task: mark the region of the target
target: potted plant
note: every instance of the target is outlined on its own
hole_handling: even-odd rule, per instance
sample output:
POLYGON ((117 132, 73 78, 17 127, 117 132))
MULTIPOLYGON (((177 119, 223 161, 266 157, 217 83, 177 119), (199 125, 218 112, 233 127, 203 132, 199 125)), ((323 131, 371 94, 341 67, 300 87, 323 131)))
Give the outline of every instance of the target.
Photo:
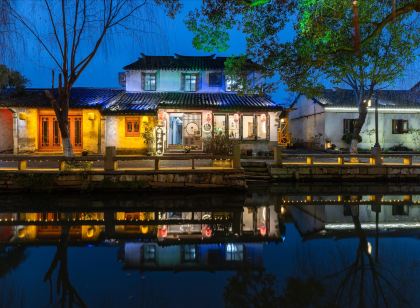
POLYGON ((154 127, 148 124, 146 124, 144 128, 144 130, 141 134, 142 138, 143 138, 144 142, 147 146, 147 155, 151 156, 154 155, 155 151, 155 132, 154 127))

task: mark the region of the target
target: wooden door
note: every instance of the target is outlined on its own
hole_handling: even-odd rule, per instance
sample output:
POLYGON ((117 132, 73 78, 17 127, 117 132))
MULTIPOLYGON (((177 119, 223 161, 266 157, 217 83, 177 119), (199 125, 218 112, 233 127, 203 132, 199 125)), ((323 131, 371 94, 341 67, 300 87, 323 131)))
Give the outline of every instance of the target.
MULTIPOLYGON (((41 115, 39 121, 39 151, 60 152, 62 151, 62 143, 60 131, 59 127, 58 122, 55 116, 51 115, 41 115)), ((69 116, 69 124, 70 140, 74 151, 80 151, 83 149, 82 128, 82 116, 69 116)))

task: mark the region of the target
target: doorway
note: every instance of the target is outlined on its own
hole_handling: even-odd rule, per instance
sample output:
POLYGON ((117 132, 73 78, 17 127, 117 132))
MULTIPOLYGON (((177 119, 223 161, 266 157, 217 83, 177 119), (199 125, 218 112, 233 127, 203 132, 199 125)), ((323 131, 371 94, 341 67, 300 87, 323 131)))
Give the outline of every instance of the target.
POLYGON ((13 153, 14 144, 13 133, 13 112, 8 109, 0 109, 0 153, 13 153))

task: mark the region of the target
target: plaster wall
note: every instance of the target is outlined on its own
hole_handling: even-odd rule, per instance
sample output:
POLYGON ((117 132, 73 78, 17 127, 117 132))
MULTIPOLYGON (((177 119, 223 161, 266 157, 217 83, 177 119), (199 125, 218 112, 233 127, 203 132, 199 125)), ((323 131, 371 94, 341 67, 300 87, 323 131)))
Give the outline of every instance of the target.
POLYGON ((10 110, 6 109, 0 109, 0 153, 5 152, 13 152, 14 141, 13 140, 13 114, 10 110))

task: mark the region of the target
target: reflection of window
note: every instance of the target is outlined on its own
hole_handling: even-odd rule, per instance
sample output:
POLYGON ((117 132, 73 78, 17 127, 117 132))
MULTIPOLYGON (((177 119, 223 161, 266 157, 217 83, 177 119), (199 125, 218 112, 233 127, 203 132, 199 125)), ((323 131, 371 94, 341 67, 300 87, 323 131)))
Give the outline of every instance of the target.
POLYGON ((343 133, 346 134, 353 133, 355 126, 357 122, 357 119, 344 119, 343 122, 343 133))
POLYGON ((209 86, 212 87, 221 87, 222 85, 222 73, 220 72, 211 72, 213 73, 209 73, 209 86))
POLYGON ((403 134, 408 133, 408 120, 392 120, 392 134, 403 134))
POLYGON ((392 208, 392 215, 395 216, 408 216, 409 214, 409 207, 405 205, 393 205, 392 208))
POLYGON ((184 245, 183 247, 182 258, 184 262, 193 262, 197 260, 197 250, 195 245, 184 245))
POLYGON ((254 116, 252 115, 248 116, 244 115, 242 118, 242 138, 245 139, 255 139, 254 130, 254 116))
POLYGON ((156 73, 143 73, 143 90, 148 91, 156 91, 156 73))
POLYGON ((198 75, 196 74, 191 74, 187 73, 189 74, 183 74, 183 90, 187 92, 193 92, 197 91, 197 80, 198 75))
POLYGON ((226 132, 226 116, 224 115, 214 115, 214 133, 217 134, 225 134, 226 132))
POLYGON ((143 260, 146 262, 154 262, 156 259, 156 249, 155 245, 151 244, 146 244, 142 246, 143 250, 143 260))
POLYGON ((239 139, 240 136, 239 131, 240 133, 239 126, 239 122, 240 118, 238 114, 228 115, 229 123, 229 138, 234 139, 239 139))
POLYGON ((226 247, 226 260, 229 261, 240 261, 244 259, 244 245, 242 244, 227 244, 226 247))
POLYGON ((261 114, 256 116, 257 122, 257 138, 260 139, 267 139, 267 118, 266 114, 261 114))
POLYGON ((126 136, 129 137, 136 137, 140 136, 140 118, 136 117, 131 117, 133 118, 128 117, 126 119, 125 117, 126 131, 126 136))

